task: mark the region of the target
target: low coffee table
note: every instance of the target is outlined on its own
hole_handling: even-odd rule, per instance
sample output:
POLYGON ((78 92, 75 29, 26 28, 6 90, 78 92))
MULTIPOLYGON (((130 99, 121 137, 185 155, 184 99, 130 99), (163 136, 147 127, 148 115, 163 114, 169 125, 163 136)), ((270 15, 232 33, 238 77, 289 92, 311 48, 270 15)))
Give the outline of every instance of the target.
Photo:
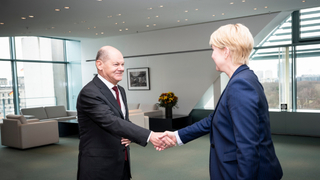
POLYGON ((72 119, 70 120, 62 120, 58 121, 59 135, 59 137, 69 136, 72 135, 79 134, 79 129, 78 120, 76 119, 72 119))
POLYGON ((149 117, 149 129, 156 132, 162 132, 167 130, 172 131, 177 130, 192 124, 192 120, 191 116, 185 115, 181 115, 175 114, 171 117, 173 118, 167 118, 163 115, 164 116, 159 116, 149 117))

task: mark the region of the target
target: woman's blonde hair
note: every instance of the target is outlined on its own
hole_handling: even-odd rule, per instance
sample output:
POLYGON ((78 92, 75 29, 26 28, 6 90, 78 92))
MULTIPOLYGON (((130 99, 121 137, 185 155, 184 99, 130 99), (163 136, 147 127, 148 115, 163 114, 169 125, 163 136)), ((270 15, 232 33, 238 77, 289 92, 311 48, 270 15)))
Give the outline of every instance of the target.
POLYGON ((253 48, 254 41, 252 35, 247 27, 241 24, 230 24, 222 26, 221 27, 212 33, 209 44, 221 49, 225 48, 225 47, 229 48, 233 64, 248 64, 249 62, 249 56, 253 48))

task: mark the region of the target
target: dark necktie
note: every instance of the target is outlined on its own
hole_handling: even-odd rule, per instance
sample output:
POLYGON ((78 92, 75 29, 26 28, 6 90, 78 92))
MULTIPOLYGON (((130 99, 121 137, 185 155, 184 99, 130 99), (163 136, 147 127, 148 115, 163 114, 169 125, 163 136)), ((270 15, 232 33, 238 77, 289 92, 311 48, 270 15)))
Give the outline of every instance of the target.
MULTIPOLYGON (((112 88, 116 93, 116 99, 120 107, 121 110, 121 105, 119 96, 119 92, 117 86, 115 86, 112 88)), ((127 149, 125 146, 125 161, 127 161, 128 160, 127 149)))
POLYGON ((112 88, 116 93, 116 99, 119 105, 120 109, 121 109, 121 105, 119 96, 119 92, 117 86, 115 86, 112 88))

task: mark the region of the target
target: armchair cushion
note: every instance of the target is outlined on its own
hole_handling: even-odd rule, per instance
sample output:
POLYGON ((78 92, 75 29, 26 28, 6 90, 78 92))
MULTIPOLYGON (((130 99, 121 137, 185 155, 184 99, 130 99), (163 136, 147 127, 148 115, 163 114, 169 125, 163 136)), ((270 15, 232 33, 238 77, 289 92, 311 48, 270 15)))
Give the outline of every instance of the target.
POLYGON ((23 115, 16 115, 10 114, 5 117, 8 119, 18 119, 19 120, 21 124, 27 124, 28 123, 26 119, 23 115))

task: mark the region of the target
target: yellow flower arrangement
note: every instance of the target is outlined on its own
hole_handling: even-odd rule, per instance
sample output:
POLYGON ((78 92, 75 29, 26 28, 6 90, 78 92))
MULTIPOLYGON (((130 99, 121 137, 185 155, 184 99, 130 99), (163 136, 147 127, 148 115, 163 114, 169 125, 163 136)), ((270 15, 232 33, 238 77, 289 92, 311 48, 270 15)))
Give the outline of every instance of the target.
POLYGON ((173 108, 178 108, 177 101, 178 103, 178 98, 174 93, 169 91, 168 93, 163 93, 159 96, 159 100, 158 98, 159 103, 157 103, 159 107, 164 107, 164 108, 168 107, 173 108))

